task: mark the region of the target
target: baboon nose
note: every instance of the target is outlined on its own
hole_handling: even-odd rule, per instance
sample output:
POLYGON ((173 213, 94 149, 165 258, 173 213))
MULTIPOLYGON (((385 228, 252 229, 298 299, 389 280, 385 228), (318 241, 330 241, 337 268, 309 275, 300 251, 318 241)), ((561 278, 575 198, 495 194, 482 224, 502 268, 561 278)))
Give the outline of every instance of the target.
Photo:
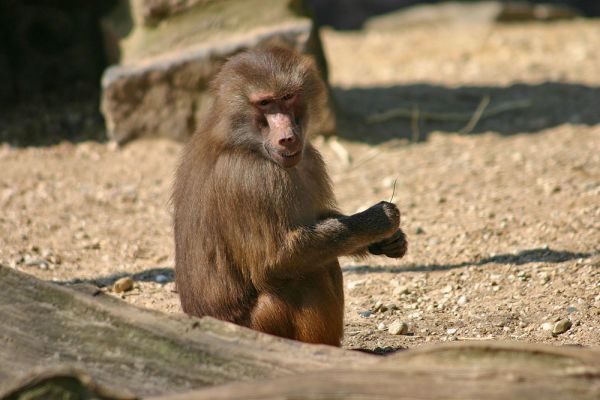
POLYGON ((290 136, 285 136, 279 139, 278 144, 284 147, 289 147, 295 145, 297 140, 296 139, 295 135, 288 135, 290 136))

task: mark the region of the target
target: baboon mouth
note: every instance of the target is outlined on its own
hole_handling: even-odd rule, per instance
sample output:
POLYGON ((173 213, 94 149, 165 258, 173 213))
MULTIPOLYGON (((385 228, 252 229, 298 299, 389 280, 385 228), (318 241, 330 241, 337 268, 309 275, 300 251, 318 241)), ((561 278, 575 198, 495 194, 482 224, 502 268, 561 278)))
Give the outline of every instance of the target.
POLYGON ((289 168, 295 166, 300 161, 302 154, 302 150, 290 151, 282 151, 271 148, 269 146, 265 146, 266 149, 271 159, 281 166, 285 168, 289 168))
POLYGON ((292 158, 298 155, 299 155, 300 151, 295 151, 297 152, 281 152, 280 154, 285 158, 292 158))
POLYGON ((277 151, 276 153, 280 159, 276 160, 281 166, 285 168, 289 168, 294 166, 300 162, 301 156, 301 151, 298 150, 294 152, 286 151, 281 152, 277 151))

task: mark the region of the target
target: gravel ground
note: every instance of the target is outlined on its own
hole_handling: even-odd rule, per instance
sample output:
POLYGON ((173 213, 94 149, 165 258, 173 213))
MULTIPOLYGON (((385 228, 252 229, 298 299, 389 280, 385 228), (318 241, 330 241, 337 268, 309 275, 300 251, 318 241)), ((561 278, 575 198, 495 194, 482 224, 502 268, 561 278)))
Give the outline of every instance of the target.
MULTIPOLYGON (((324 30, 323 37, 330 64, 331 80, 341 112, 340 137, 334 140, 314 139, 328 163, 340 205, 349 214, 393 195, 403 214, 402 225, 409 238, 409 253, 402 261, 375 257, 360 260, 342 259, 347 300, 345 346, 383 352, 440 341, 493 339, 600 346, 600 73, 600 21, 575 20, 570 22, 409 28, 404 30, 345 33, 324 30), (394 109, 396 118, 384 113, 394 109)), ((117 278, 128 275, 134 279, 134 289, 120 296, 127 302, 172 313, 181 313, 173 282, 173 253, 169 193, 180 145, 163 140, 141 140, 120 149, 101 141, 66 142, 40 147, 16 147, 0 143, 0 264, 63 284, 83 281, 109 288, 117 278)), ((30 111, 22 118, 29 127, 30 111)))

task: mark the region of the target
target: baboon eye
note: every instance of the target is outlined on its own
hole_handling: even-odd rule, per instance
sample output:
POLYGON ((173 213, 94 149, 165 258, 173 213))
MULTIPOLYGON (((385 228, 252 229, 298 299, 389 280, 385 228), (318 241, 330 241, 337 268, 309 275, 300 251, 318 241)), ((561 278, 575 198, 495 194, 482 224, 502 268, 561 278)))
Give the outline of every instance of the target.
POLYGON ((284 95, 282 98, 284 101, 290 100, 296 96, 292 93, 287 93, 289 94, 284 95))
POLYGON ((271 101, 267 99, 264 99, 258 102, 260 103, 257 103, 261 106, 265 106, 269 105, 271 101))

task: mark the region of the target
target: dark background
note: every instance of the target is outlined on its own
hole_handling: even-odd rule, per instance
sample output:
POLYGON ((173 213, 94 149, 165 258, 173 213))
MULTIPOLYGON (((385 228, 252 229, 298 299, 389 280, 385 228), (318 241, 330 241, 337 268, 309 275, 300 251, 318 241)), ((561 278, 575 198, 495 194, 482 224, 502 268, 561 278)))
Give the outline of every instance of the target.
MULTIPOLYGON (((0 8, 0 99, 5 105, 34 97, 39 94, 60 91, 68 87, 70 93, 79 96, 91 92, 98 87, 100 77, 106 65, 98 20, 116 4, 115 0, 1 0, 0 8)), ((317 23, 340 29, 360 29, 365 20, 370 17, 413 5, 440 2, 433 0, 306 0, 307 5, 313 10, 317 23)), ((553 3, 569 5, 587 16, 600 16, 600 2, 592 0, 531 0, 532 3, 553 3)))
MULTIPOLYGON (((60 138, 75 141, 92 139, 106 140, 103 118, 99 111, 100 81, 102 74, 108 63, 99 22, 116 4, 117 0, 0 0, 0 142, 8 142, 16 145, 47 144, 53 141, 52 135, 60 134, 60 138)), ((360 29, 368 18, 417 4, 428 4, 441 2, 432 0, 304 0, 319 25, 341 30, 360 29)), ((593 0, 532 0, 528 3, 551 3, 569 6, 585 16, 591 17, 600 16, 600 2, 593 0)))

